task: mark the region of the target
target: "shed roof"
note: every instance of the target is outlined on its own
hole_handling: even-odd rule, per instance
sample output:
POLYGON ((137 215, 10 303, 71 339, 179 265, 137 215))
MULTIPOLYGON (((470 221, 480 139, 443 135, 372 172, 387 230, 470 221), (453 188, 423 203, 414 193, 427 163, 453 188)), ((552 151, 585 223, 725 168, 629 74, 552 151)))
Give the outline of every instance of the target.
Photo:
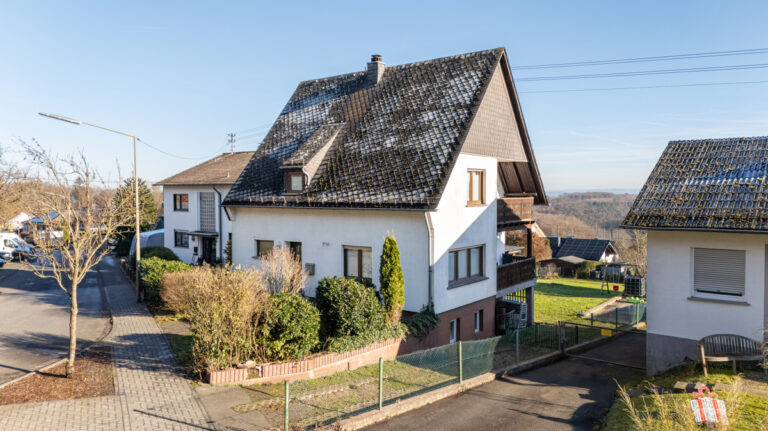
POLYGON ((768 232, 768 215, 766 209, 768 202, 768 138, 764 137, 670 141, 633 204, 622 224, 623 228, 715 231, 768 232))
POLYGON ((253 155, 253 151, 224 153, 154 184, 155 185, 229 185, 234 184, 237 179, 253 155))
POLYGON ((616 253, 616 250, 610 240, 596 239, 572 238, 561 238, 559 247, 555 247, 551 239, 550 242, 552 246, 553 258, 574 257, 595 261, 599 261, 607 249, 609 252, 616 253))

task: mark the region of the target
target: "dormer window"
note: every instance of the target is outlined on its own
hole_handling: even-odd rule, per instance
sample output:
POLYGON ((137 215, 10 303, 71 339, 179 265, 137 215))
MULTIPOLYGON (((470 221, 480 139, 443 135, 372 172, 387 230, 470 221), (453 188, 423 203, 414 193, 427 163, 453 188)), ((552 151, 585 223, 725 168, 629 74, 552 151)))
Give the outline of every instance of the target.
POLYGON ((304 190, 305 186, 305 174, 300 170, 297 169, 293 170, 285 170, 285 187, 286 193, 300 193, 304 190))

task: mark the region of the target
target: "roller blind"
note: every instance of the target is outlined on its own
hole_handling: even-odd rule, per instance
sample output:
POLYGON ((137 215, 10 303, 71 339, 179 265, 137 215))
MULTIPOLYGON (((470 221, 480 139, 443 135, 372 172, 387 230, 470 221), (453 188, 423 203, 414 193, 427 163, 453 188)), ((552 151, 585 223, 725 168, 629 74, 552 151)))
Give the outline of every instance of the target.
POLYGON ((694 290, 698 292, 737 296, 743 296, 745 289, 745 250, 712 249, 704 248, 694 248, 694 290))

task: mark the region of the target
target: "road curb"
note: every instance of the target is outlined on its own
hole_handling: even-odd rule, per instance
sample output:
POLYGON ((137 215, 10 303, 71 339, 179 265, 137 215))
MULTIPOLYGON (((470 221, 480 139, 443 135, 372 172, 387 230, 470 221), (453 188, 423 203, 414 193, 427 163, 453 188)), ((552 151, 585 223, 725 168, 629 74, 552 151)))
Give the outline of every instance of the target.
MULTIPOLYGON (((108 330, 98 339, 89 344, 78 349, 78 353, 81 353, 102 343, 112 332, 114 328, 114 317, 112 314, 112 309, 107 296, 100 269, 98 269, 99 281, 99 288, 101 291, 103 299, 107 306, 107 311, 109 315, 108 322, 108 330)), ((59 359, 57 359, 53 362, 38 368, 23 375, 13 379, 0 385, 0 390, 7 386, 22 380, 32 375, 39 374, 47 370, 55 367, 67 361, 68 353, 59 359)))

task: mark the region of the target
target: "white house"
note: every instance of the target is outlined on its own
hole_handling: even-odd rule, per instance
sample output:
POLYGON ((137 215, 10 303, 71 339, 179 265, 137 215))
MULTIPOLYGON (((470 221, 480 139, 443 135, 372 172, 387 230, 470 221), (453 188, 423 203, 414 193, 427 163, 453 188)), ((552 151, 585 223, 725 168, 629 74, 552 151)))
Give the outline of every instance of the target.
POLYGON ((697 343, 703 337, 715 334, 736 334, 762 342, 768 316, 768 215, 765 210, 768 199, 768 137, 670 142, 657 163, 623 223, 624 228, 647 230, 647 370, 652 375, 686 361, 699 359, 697 343))
POLYGON ((9 220, 8 221, 6 228, 13 231, 28 231, 29 229, 28 224, 33 217, 25 212, 21 212, 9 220))
POLYGON ((164 245, 175 252, 182 261, 189 263, 204 261, 213 264, 218 260, 225 261, 224 249, 232 231, 231 222, 221 207, 222 201, 252 156, 254 152, 234 152, 223 154, 154 184, 163 186, 164 232, 164 245))
POLYGON ((312 296, 319 280, 329 276, 360 277, 379 284, 378 266, 385 236, 393 232, 398 240, 405 282, 406 315, 432 303, 442 322, 422 347, 494 335, 496 298, 518 291, 526 291, 531 309, 535 270, 533 258, 504 256, 504 231, 524 228, 533 223, 533 204, 546 204, 546 198, 520 109, 504 48, 390 67, 374 56, 365 71, 301 82, 244 171, 223 202, 232 220, 234 264, 257 265, 256 258, 276 246, 289 247, 300 257, 309 275, 305 293, 312 296))

